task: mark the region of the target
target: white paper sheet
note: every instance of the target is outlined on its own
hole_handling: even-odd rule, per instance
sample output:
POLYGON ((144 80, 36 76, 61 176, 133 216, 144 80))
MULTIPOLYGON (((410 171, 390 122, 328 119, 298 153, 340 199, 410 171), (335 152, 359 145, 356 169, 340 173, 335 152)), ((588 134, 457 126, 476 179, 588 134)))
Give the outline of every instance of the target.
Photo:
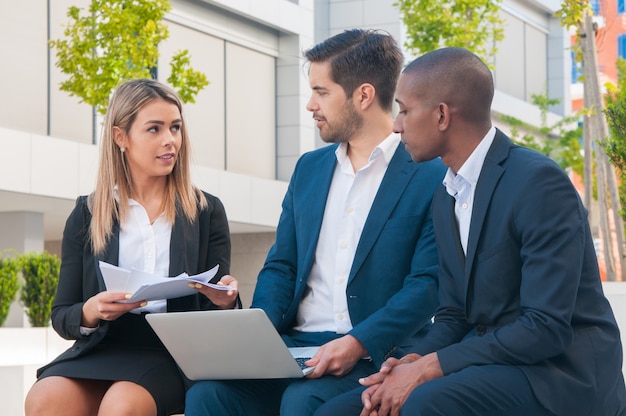
POLYGON ((189 282, 198 283, 219 290, 232 290, 232 287, 213 284, 208 282, 214 277, 218 270, 219 264, 209 270, 199 274, 190 276, 185 273, 175 277, 165 277, 157 276, 135 269, 127 270, 100 260, 99 266, 103 276, 107 290, 110 292, 117 292, 132 293, 131 298, 120 302, 129 303, 143 300, 147 301, 180 297, 197 293, 196 289, 189 287, 189 282))

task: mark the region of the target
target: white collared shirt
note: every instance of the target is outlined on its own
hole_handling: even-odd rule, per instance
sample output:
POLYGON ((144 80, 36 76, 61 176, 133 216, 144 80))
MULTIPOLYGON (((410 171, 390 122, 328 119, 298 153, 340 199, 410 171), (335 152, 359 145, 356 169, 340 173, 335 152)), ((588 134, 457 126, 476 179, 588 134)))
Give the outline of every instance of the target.
MULTIPOLYGON (((119 243, 119 267, 129 270, 133 268, 158 276, 168 277, 169 273, 170 253, 170 244, 172 224, 168 222, 163 214, 157 217, 152 224, 144 207, 134 200, 129 198, 129 214, 125 224, 120 224, 119 243)), ((166 312, 166 300, 157 300, 149 301, 147 306, 133 310, 134 313, 145 312, 166 312)))
POLYGON ((456 173, 449 167, 444 178, 443 183, 448 193, 455 198, 455 213, 460 235, 460 240, 464 253, 467 254, 467 248, 475 190, 486 156, 495 136, 496 128, 492 126, 481 141, 461 167, 457 173, 456 173))
POLYGON ((357 246, 371 207, 388 166, 400 142, 400 135, 392 133, 372 151, 368 164, 355 173, 351 162, 347 154, 347 143, 341 143, 336 150, 337 161, 327 199, 313 265, 307 283, 307 290, 299 306, 294 329, 307 332, 329 331, 344 334, 350 331, 352 327, 347 305, 346 290, 349 276, 357 246))
MULTIPOLYGON (((172 224, 168 222, 162 213, 151 225, 146 210, 135 200, 129 198, 129 215, 126 222, 120 225, 118 262, 118 266, 128 270, 135 268, 156 275, 165 277, 169 275, 169 268, 170 256, 169 252, 172 224)), ((157 300, 148 302, 145 307, 133 309, 130 313, 153 312, 167 312, 167 300, 157 300)), ((80 326, 81 334, 87 336, 95 332, 98 327, 90 328, 80 326)), ((117 193, 115 196, 117 201, 117 193)))

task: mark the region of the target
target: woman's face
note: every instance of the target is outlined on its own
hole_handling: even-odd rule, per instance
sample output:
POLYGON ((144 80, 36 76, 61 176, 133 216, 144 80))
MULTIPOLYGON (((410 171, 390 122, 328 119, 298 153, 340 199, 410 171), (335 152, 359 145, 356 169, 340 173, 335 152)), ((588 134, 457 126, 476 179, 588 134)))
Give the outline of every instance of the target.
POLYGON ((125 147, 124 156, 134 182, 146 180, 152 178, 165 177, 171 173, 175 165, 182 142, 182 117, 176 105, 162 99, 155 99, 139 110, 128 134, 116 127, 115 135, 117 145, 125 147))

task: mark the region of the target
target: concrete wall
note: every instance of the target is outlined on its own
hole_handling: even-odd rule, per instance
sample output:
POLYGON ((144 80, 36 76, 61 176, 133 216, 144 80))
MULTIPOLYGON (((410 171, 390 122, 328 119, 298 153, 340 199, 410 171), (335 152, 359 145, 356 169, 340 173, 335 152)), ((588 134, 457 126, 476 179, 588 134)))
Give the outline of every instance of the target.
POLYGON ((42 365, 50 361, 62 352, 71 346, 72 342, 65 340, 58 336, 52 328, 0 328, 0 387, 0 415, 7 416, 23 416, 23 402, 28 391, 36 379, 36 369, 42 365))
POLYGON ((233 234, 231 237, 232 246, 231 259, 231 274, 238 279, 241 300, 244 308, 249 307, 251 302, 259 271, 261 270, 268 252, 275 239, 275 232, 259 233, 233 234))

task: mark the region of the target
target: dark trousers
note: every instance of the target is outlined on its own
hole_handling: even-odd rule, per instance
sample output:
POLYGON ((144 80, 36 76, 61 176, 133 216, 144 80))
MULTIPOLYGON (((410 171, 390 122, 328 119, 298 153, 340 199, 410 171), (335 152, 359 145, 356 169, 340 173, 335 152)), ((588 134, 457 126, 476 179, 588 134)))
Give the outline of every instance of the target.
MULTIPOLYGON (((528 381, 522 370, 513 366, 487 365, 469 367, 461 371, 424 383, 413 390, 402 407, 400 415, 425 416, 555 416, 541 405, 535 397, 528 381)), ((319 408, 314 416, 342 416, 359 415, 362 409, 361 394, 364 388, 358 388, 352 391, 336 397, 319 408)))
MULTIPOLYGON (((239 380, 207 381, 196 382, 188 391, 186 397, 185 416, 273 416, 279 414, 283 416, 303 416, 312 415, 318 407, 335 396, 353 389, 359 386, 358 380, 377 371, 373 363, 368 360, 360 360, 351 372, 342 377, 327 376, 317 379, 302 378, 298 379, 239 380)), ((305 333, 293 331, 287 336, 283 335, 283 339, 288 347, 321 345, 341 336, 334 333, 305 333)))
POLYGON ((212 381, 203 381, 197 382, 187 391, 185 412, 185 416, 229 416, 234 415, 257 416, 270 416, 279 414, 283 416, 301 416, 312 415, 319 406, 339 394, 352 390, 359 385, 357 380, 370 374, 376 370, 371 362, 362 360, 356 366, 350 373, 342 377, 327 376, 317 379, 306 379, 236 380, 212 381))

